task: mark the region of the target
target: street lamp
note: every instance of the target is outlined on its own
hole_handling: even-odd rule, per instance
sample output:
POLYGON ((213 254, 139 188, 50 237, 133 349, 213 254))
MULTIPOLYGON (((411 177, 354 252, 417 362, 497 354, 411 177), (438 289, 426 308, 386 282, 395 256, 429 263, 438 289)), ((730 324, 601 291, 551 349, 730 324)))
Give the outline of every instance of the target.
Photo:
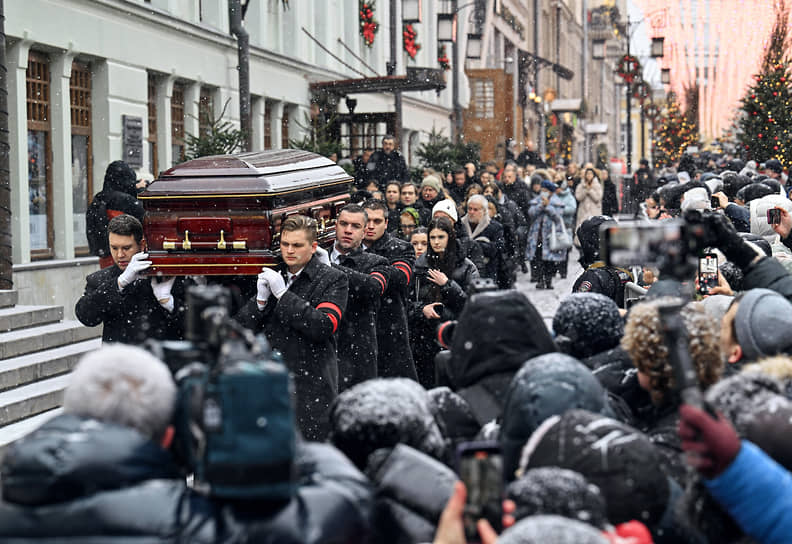
POLYGON ((438 41, 445 42, 455 42, 456 38, 456 18, 454 14, 438 14, 437 19, 437 25, 438 41))
POLYGON ((482 34, 467 34, 467 51, 466 58, 473 60, 480 59, 482 52, 482 34))
POLYGON ((592 40, 592 58, 596 60, 601 60, 605 59, 605 52, 606 44, 605 40, 592 40))
POLYGON ((664 37, 656 37, 652 38, 651 49, 651 57, 656 58, 662 58, 664 55, 664 37))
POLYGON ((420 23, 422 14, 422 0, 402 0, 402 19, 404 23, 411 24, 420 23))

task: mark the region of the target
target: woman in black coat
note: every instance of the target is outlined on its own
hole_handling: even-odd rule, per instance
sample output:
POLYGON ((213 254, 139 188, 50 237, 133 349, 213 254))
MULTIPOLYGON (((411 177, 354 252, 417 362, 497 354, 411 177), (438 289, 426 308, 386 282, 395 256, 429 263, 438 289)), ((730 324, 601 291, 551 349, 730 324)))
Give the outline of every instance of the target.
POLYGON ((435 386, 434 357, 441 347, 435 342, 435 329, 442 322, 455 319, 461 312, 467 299, 467 291, 472 281, 480 276, 474 263, 467 259, 457 243, 453 224, 446 217, 436 217, 429 225, 429 247, 427 253, 418 258, 414 267, 415 278, 411 300, 410 319, 411 345, 420 383, 427 388, 435 386))

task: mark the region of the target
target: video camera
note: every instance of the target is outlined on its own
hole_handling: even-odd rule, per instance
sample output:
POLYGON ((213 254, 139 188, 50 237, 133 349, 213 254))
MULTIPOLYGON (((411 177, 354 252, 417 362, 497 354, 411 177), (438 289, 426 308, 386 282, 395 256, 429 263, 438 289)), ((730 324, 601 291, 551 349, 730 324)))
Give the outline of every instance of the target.
POLYGON ((296 447, 296 435, 289 372, 276 353, 272 353, 265 337, 255 335, 230 317, 231 295, 229 289, 216 285, 187 287, 184 341, 148 341, 148 349, 168 365, 179 388, 174 418, 175 431, 174 452, 187 470, 194 474, 196 487, 203 487, 213 496, 232 499, 288 500, 296 489, 293 464, 296 447))
POLYGON ((688 281, 695 275, 698 265, 698 259, 707 248, 716 244, 717 239, 704 220, 704 214, 697 210, 688 210, 682 219, 662 221, 622 224, 611 222, 603 223, 600 227, 600 253, 607 266, 627 268, 637 266, 658 268, 662 274, 680 281, 688 281))

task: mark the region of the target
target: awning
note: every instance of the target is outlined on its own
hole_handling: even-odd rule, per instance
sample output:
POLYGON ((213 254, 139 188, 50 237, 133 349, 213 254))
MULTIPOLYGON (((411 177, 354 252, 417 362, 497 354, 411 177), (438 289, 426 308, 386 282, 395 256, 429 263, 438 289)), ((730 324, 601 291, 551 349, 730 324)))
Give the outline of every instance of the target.
POLYGON ((550 103, 550 107, 551 111, 558 112, 580 112, 582 104, 582 99, 576 98, 571 98, 569 99, 558 99, 554 100, 550 103))
POLYGON ((445 70, 438 68, 427 68, 407 67, 407 75, 397 76, 388 76, 339 80, 311 83, 310 88, 312 92, 317 93, 323 92, 343 96, 351 94, 372 93, 382 93, 399 91, 404 92, 434 90, 439 92, 446 87, 445 76, 445 70))
POLYGON ((606 134, 608 131, 608 125, 604 123, 586 123, 584 130, 586 134, 606 134))

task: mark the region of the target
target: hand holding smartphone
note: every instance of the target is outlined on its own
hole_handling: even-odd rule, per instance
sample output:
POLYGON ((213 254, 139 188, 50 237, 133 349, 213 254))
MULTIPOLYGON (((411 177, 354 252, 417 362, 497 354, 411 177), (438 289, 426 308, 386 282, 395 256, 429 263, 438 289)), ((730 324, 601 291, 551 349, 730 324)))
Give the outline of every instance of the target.
POLYGON ((716 254, 712 253, 706 253, 699 259, 698 274, 698 290, 700 295, 709 295, 712 288, 718 286, 718 276, 719 272, 718 265, 718 258, 716 254))
POLYGON ((502 481, 502 458, 498 442, 466 442, 459 445, 457 451, 457 467, 460 478, 467 488, 467 502, 464 509, 463 520, 467 543, 481 542, 477 527, 478 519, 487 519, 497 533, 501 531, 503 488, 502 481))
POLYGON ((767 210, 767 220, 768 224, 772 225, 781 224, 781 210, 778 208, 771 208, 767 210))

